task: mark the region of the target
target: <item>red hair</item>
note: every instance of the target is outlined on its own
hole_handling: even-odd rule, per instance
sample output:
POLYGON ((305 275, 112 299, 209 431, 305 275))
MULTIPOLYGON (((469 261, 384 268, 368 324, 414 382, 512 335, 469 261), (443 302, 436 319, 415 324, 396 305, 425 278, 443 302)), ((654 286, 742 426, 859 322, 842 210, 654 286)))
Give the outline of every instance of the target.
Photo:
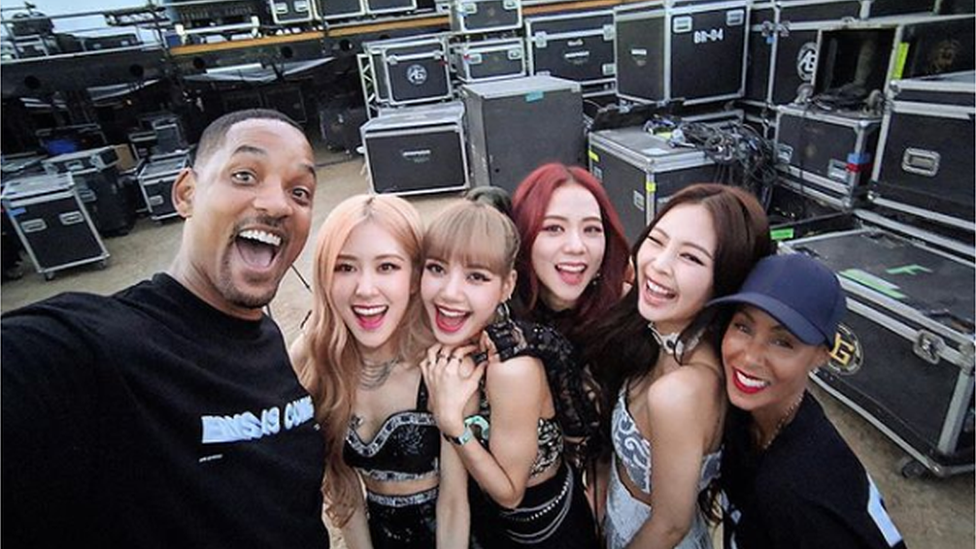
POLYGON ((572 331, 578 333, 580 329, 601 316, 621 298, 628 268, 629 248, 620 220, 601 183, 584 168, 556 163, 548 163, 537 168, 520 183, 513 197, 513 217, 521 238, 521 245, 516 266, 518 273, 518 294, 531 317, 536 309, 540 293, 540 281, 532 267, 531 251, 542 226, 545 215, 555 190, 565 184, 575 183, 586 189, 596 200, 599 206, 606 243, 604 256, 599 271, 599 278, 585 290, 573 312, 572 331))

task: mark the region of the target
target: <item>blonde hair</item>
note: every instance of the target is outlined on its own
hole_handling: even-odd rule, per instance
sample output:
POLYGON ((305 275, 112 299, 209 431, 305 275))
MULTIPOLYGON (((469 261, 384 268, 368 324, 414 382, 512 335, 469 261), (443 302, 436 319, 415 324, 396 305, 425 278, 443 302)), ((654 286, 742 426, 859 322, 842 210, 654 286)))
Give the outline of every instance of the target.
POLYGON ((361 366, 361 358, 353 337, 340 316, 331 295, 335 266, 343 246, 354 229, 368 222, 376 223, 390 233, 408 255, 411 265, 411 297, 409 306, 394 335, 402 358, 417 364, 429 338, 424 335, 425 326, 421 319, 423 309, 417 292, 422 266, 422 224, 416 209, 403 199, 388 195, 356 195, 345 200, 334 208, 319 230, 315 246, 312 312, 303 342, 302 360, 296 367, 301 382, 311 393, 316 404, 316 416, 321 426, 327 452, 323 485, 327 515, 336 526, 344 526, 354 512, 355 491, 360 490, 359 480, 354 470, 343 461, 342 452, 352 412, 361 366))
POLYGON ((518 232, 512 220, 492 206, 483 203, 461 200, 450 205, 435 218, 424 235, 424 258, 448 262, 455 259, 465 265, 475 265, 486 268, 496 274, 504 276, 513 271, 520 243, 518 232))

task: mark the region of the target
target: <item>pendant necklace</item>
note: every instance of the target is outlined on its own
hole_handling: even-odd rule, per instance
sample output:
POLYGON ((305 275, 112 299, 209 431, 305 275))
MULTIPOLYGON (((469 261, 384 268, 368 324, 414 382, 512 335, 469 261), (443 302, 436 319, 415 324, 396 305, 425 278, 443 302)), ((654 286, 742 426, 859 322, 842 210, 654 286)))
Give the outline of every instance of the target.
POLYGON ((787 410, 776 425, 769 439, 763 444, 761 444, 760 451, 762 452, 766 452, 785 426, 791 421, 803 400, 805 395, 805 390, 800 396, 787 410))

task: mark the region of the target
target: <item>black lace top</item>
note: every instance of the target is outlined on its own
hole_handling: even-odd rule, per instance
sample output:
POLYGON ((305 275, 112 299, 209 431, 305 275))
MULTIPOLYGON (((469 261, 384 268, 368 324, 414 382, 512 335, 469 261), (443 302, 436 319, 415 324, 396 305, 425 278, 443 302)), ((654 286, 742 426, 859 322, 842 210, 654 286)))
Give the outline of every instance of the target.
POLYGON ((548 325, 519 320, 508 320, 490 325, 485 329, 495 345, 502 360, 517 356, 532 356, 542 361, 553 398, 558 423, 565 440, 564 455, 573 466, 581 467, 590 457, 589 443, 593 440, 599 425, 595 396, 587 388, 588 374, 581 368, 572 344, 559 331, 548 325))

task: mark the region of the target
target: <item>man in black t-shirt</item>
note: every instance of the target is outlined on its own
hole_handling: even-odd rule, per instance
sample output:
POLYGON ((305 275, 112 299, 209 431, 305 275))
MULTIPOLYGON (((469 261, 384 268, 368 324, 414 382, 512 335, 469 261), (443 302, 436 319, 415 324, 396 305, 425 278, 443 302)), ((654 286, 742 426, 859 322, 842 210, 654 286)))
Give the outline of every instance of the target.
POLYGON ((260 310, 272 300, 282 278, 302 250, 309 231, 316 180, 312 149, 298 125, 276 111, 250 110, 222 116, 203 132, 193 167, 180 173, 173 187, 174 206, 185 220, 180 250, 168 271, 108 297, 70 292, 9 313, 2 318, 2 443, 3 541, 19 547, 325 547, 330 544, 321 516, 321 484, 325 453, 311 400, 292 370, 279 328, 260 310))

